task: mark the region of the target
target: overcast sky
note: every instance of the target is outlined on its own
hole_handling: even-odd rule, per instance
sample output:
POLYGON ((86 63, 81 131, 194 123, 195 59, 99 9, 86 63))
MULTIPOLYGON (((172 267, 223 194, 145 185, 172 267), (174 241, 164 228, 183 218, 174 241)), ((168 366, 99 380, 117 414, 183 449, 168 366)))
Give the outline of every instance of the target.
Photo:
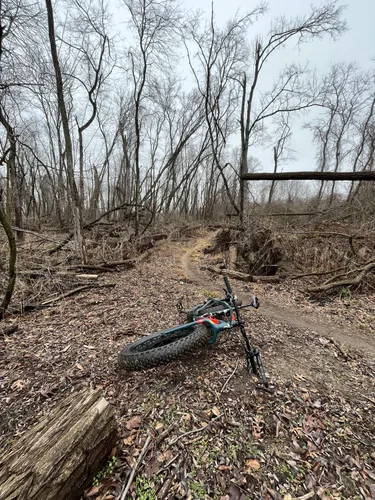
MULTIPOLYGON (((364 69, 374 68, 375 62, 371 60, 375 55, 375 0, 348 0, 341 3, 347 7, 344 14, 349 26, 350 30, 336 41, 327 38, 302 45, 300 50, 290 46, 285 50, 279 50, 267 65, 266 74, 271 80, 277 77, 280 68, 292 62, 308 62, 312 67, 316 67, 322 74, 328 72, 331 63, 343 61, 348 62, 355 61, 364 69)), ((250 35, 266 34, 270 27, 271 20, 277 16, 282 15, 292 17, 305 14, 310 10, 310 5, 321 5, 323 1, 317 0, 269 0, 267 13, 259 19, 249 31, 250 35)), ((299 122, 297 127, 293 126, 293 136, 292 147, 296 152, 297 161, 283 167, 283 170, 311 170, 316 168, 315 151, 311 142, 311 133, 301 127, 306 118, 299 122)), ((213 0, 215 16, 218 25, 222 25, 237 12, 244 14, 252 10, 258 3, 245 0, 213 0)), ((183 0, 186 9, 203 9, 209 17, 211 7, 211 0, 183 0)), ((256 154, 262 162, 263 171, 272 170, 272 149, 265 150, 257 148, 256 154)))

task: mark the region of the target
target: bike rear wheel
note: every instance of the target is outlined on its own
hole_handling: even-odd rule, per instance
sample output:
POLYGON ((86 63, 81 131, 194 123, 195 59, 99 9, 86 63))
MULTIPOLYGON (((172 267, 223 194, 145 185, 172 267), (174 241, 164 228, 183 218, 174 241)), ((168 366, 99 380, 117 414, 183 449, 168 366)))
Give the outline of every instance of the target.
POLYGON ((196 325, 176 332, 167 333, 168 331, 158 332, 130 344, 120 351, 118 358, 120 367, 130 370, 141 370, 157 366, 163 363, 171 361, 193 350, 206 344, 211 336, 211 330, 204 325, 196 325))

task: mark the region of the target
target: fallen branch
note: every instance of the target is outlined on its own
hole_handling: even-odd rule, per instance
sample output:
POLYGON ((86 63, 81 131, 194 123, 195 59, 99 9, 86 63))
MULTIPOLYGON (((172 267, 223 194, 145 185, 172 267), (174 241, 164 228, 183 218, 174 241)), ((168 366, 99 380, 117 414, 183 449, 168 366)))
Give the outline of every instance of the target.
POLYGON ((330 342, 339 352, 346 360, 351 359, 353 358, 350 355, 343 351, 343 349, 339 346, 337 342, 336 342, 332 339, 330 339, 330 342))
POLYGON ((105 267, 104 265, 99 265, 91 264, 93 265, 88 264, 84 265, 80 265, 69 266, 67 270, 85 270, 98 272, 102 273, 109 272, 113 272, 113 269, 105 267))
POLYGON ((65 292, 56 297, 48 299, 49 300, 44 301, 39 305, 43 307, 44 307, 49 305, 55 302, 74 295, 83 291, 85 291, 94 288, 108 288, 116 286, 115 284, 103 284, 99 285, 95 283, 91 284, 80 286, 67 292, 65 292))
POLYGON ((373 269, 375 269, 375 261, 373 261, 360 268, 350 271, 350 275, 355 271, 360 273, 356 277, 351 279, 347 278, 342 280, 329 283, 319 286, 308 288, 307 292, 311 293, 315 293, 324 292, 332 289, 338 287, 349 286, 353 286, 358 285, 367 274, 369 272, 373 269))
POLYGON ((166 439, 173 430, 177 428, 177 424, 173 423, 175 424, 170 425, 169 427, 158 436, 156 438, 154 442, 156 448, 162 441, 166 439))
POLYGON ((303 274, 293 275, 289 278, 292 280, 299 279, 304 277, 317 276, 322 276, 335 273, 335 272, 339 272, 345 270, 349 268, 349 266, 344 266, 339 268, 337 268, 329 271, 317 272, 305 273, 303 274))
POLYGON ((12 230, 18 233, 19 232, 25 233, 36 237, 42 240, 48 241, 57 244, 55 243, 59 243, 56 240, 45 235, 37 233, 32 231, 17 227, 13 226, 12 225, 12 230))
POLYGON ((99 264, 79 264, 67 267, 70 270, 79 269, 86 270, 90 270, 104 273, 105 272, 113 272, 113 268, 118 267, 125 267, 127 270, 136 266, 135 260, 131 259, 122 260, 113 262, 107 262, 99 264))
POLYGON ((118 261, 110 262, 103 264, 102 263, 102 267, 107 268, 120 267, 124 267, 127 269, 129 269, 135 267, 136 263, 134 259, 125 259, 127 260, 122 260, 118 261))
POLYGON ((338 237, 350 239, 355 238, 359 239, 363 239, 368 238, 368 235, 353 234, 349 234, 336 232, 322 232, 312 231, 310 232, 302 232, 284 233, 281 234, 287 234, 288 236, 293 235, 303 235, 307 238, 315 238, 320 237, 325 238, 334 237, 338 237))
POLYGON ((136 472, 148 450, 149 445, 151 440, 151 436, 149 434, 136 463, 133 468, 126 485, 124 489, 121 494, 120 500, 125 500, 127 494, 131 486, 135 476, 136 472))
POLYGON ((213 418, 209 423, 204 426, 200 428, 189 431, 182 434, 178 436, 170 442, 168 446, 169 448, 175 444, 183 438, 190 435, 196 434, 205 430, 213 424, 211 423, 221 418, 222 414, 219 414, 219 415, 213 418))
MULTIPOLYGON (((122 209, 129 206, 135 207, 136 206, 147 209, 151 213, 150 209, 144 205, 128 203, 124 203, 111 209, 107 211, 95 220, 83 225, 83 229, 88 229, 99 222, 102 219, 108 215, 114 212, 122 209)), ((48 256, 53 254, 62 248, 70 241, 71 241, 74 236, 74 232, 72 232, 67 235, 67 237, 63 240, 56 246, 48 251, 48 256)))
POLYGON ((253 282, 260 281, 266 283, 279 283, 281 280, 280 276, 275 275, 269 276, 262 276, 246 274, 241 272, 226 269, 222 269, 212 266, 203 266, 199 269, 212 272, 216 274, 225 275, 231 278, 247 282, 253 282))

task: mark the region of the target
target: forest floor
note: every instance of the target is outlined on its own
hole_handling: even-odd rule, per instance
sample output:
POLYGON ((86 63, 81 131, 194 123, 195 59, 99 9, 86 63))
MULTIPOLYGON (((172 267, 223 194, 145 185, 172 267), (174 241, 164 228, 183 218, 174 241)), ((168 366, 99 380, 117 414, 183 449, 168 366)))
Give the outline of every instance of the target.
POLYGON ((375 320, 375 295, 358 295, 347 300, 337 297, 327 302, 311 302, 295 283, 267 284, 231 282, 235 291, 245 302, 255 293, 262 303, 258 311, 248 310, 244 315, 251 339, 260 349, 267 375, 276 388, 273 394, 259 390, 245 368, 240 335, 234 331, 222 334, 218 342, 184 359, 143 372, 125 372, 118 368, 117 356, 122 347, 148 333, 174 325, 182 320, 174 305, 181 298, 186 308, 222 291, 222 278, 200 270, 214 258, 201 253, 214 237, 215 232, 202 230, 196 237, 177 242, 163 241, 132 270, 100 276, 101 284, 114 283, 114 288, 98 288, 61 302, 57 306, 28 314, 17 319, 20 331, 0 339, 0 446, 8 446, 70 392, 87 386, 102 387, 106 398, 115 407, 120 435, 115 475, 86 492, 86 498, 114 499, 118 497, 150 431, 162 436, 149 450, 130 490, 130 497, 137 499, 285 499, 375 499, 375 320))

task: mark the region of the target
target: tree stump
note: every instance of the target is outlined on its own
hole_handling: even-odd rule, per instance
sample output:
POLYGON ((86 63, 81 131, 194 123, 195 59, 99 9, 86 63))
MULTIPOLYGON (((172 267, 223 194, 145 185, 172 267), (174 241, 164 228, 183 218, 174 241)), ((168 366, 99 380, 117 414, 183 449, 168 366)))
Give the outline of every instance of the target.
POLYGON ((65 400, 37 425, 25 433, 6 454, 0 457, 0 500, 72 500, 80 498, 85 488, 103 466, 116 443, 117 435, 116 423, 113 410, 103 397, 100 390, 85 390, 68 396, 65 400))
POLYGON ((229 269, 234 270, 236 269, 237 259, 238 261, 237 247, 234 245, 230 245, 229 248, 229 269))

